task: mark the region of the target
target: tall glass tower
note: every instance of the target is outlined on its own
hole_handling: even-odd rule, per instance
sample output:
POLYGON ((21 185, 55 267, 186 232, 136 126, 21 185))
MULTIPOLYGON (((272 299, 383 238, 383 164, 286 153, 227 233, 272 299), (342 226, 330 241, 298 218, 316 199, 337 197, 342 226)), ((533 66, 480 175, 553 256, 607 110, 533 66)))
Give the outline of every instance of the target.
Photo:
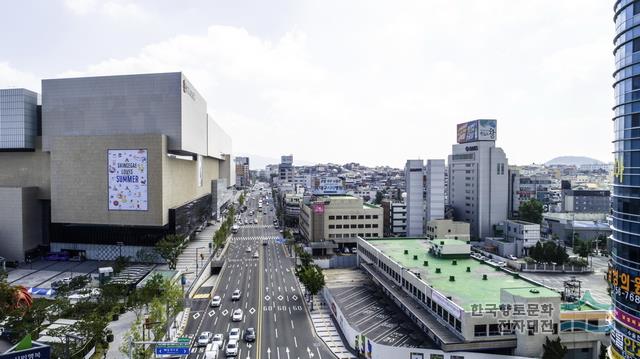
POLYGON ((607 278, 610 285, 614 309, 615 321, 611 339, 613 354, 624 354, 624 358, 640 358, 634 332, 640 332, 640 0, 616 0, 614 7, 615 36, 614 41, 615 69, 614 80, 615 105, 613 118, 615 135, 614 146, 615 165, 612 198, 612 235, 610 243, 611 260, 607 278))

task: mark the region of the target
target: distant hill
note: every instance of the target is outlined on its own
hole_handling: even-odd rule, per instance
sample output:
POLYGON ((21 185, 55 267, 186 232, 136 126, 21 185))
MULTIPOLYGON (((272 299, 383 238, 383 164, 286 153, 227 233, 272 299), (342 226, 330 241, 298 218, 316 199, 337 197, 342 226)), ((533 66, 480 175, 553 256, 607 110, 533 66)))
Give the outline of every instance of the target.
MULTIPOLYGON (((260 170, 265 169, 266 166, 270 164, 280 164, 280 158, 276 158, 246 153, 240 153, 234 155, 237 156, 249 157, 250 161, 250 170, 260 170)), ((314 165, 310 162, 305 160, 297 160, 294 154, 294 166, 309 165, 314 165)))
POLYGON ((586 164, 605 164, 601 161, 596 159, 580 156, 561 156, 552 159, 544 164, 547 165, 571 165, 578 166, 586 164))

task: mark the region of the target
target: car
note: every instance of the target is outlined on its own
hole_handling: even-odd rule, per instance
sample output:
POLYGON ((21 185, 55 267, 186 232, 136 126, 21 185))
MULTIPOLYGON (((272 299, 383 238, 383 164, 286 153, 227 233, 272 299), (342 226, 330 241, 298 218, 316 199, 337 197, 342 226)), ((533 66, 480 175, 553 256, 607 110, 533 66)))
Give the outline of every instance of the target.
POLYGON ((212 340, 211 343, 215 345, 218 345, 219 348, 223 347, 224 341, 224 335, 219 333, 214 335, 212 340))
POLYGON ((499 267, 503 267, 507 265, 504 261, 495 261, 495 265, 499 267))
POLYGON ((355 247, 351 248, 351 252, 352 254, 356 254, 357 253, 357 249, 358 248, 355 247))
POLYGON ((509 255, 509 259, 513 260, 517 260, 518 258, 517 257, 513 255, 509 255))
POLYGON ((213 336, 211 332, 205 331, 198 336, 197 341, 197 346, 205 346, 211 342, 213 336))
POLYGON ((207 359, 218 359, 219 357, 219 353, 221 346, 221 345, 211 343, 206 346, 205 350, 205 354, 204 358, 207 359))
POLYGON ((250 253, 252 251, 251 247, 247 247, 245 250, 246 253, 250 253))
POLYGON ((256 252, 253 254, 253 258, 259 258, 259 254, 260 253, 256 252))
POLYGON ((284 233, 283 229, 281 229, 280 228, 279 233, 283 234, 281 233, 284 233))
POLYGON ((51 283, 51 288, 53 289, 57 289, 65 285, 69 285, 72 279, 73 278, 67 277, 55 281, 51 283))
POLYGON ((238 328, 231 328, 229 332, 228 339, 230 341, 238 341, 240 338, 240 329, 238 328))
POLYGON ((258 224, 258 220, 256 219, 254 219, 254 224, 258 224))
POLYGON ((232 356, 237 356, 238 352, 238 342, 234 340, 230 340, 227 344, 226 348, 225 353, 227 357, 232 356))
POLYGON ((242 321, 243 317, 243 313, 242 309, 236 309, 232 314, 232 321, 236 322, 241 321, 242 321))
POLYGON ((217 295, 213 297, 210 303, 210 307, 219 307, 221 304, 221 297, 217 295))
POLYGON ((232 294, 232 298, 231 296, 232 301, 236 301, 240 300, 241 296, 241 293, 239 289, 236 289, 232 294))
POLYGON ((256 333, 254 328, 247 328, 245 332, 244 333, 244 340, 247 342, 254 342, 256 339, 256 333))

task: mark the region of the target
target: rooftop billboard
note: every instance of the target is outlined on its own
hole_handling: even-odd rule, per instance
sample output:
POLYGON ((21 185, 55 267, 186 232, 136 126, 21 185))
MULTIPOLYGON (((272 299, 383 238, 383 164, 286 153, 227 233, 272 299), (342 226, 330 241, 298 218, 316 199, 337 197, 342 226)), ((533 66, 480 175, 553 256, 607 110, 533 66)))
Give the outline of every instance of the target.
POLYGON ((457 126, 457 143, 461 144, 470 142, 483 141, 495 141, 497 136, 497 121, 495 120, 481 119, 459 124, 457 126))

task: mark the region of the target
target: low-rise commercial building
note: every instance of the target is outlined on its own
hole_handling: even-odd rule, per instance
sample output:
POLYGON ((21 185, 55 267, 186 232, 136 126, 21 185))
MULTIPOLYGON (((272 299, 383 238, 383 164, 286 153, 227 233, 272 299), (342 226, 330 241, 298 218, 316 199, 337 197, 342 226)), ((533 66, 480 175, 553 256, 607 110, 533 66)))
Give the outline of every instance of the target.
POLYGON ((464 254, 463 242, 455 240, 393 239, 370 239, 358 238, 358 252, 359 265, 373 280, 441 350, 459 355, 463 352, 510 355, 529 357, 542 357, 545 338, 554 339, 560 337, 561 341, 569 350, 568 355, 584 358, 596 358, 601 344, 608 345, 608 333, 611 328, 607 321, 609 313, 607 308, 586 295, 577 303, 564 303, 560 294, 537 283, 520 278, 516 273, 510 273, 464 254), (448 252, 454 255, 441 255, 448 252))
POLYGON ((509 253, 506 255, 513 255, 517 257, 522 257, 527 256, 529 248, 534 247, 540 240, 540 224, 532 223, 520 220, 506 220, 504 226, 505 233, 504 234, 506 240, 515 244, 514 253, 509 253))
POLYGON ((438 220, 434 220, 427 222, 426 231, 426 238, 431 239, 442 238, 466 240, 470 240, 470 224, 466 222, 456 221, 449 219, 440 219, 438 220))
POLYGON ((398 202, 391 204, 391 214, 390 218, 391 226, 391 235, 403 237, 407 235, 407 209, 406 204, 398 202))
POLYGON ((324 255, 331 254, 334 249, 342 249, 342 247, 354 247, 358 237, 369 238, 383 238, 383 213, 381 207, 364 203, 360 197, 344 196, 325 196, 312 198, 302 203, 300 213, 299 226, 301 234, 312 248, 314 255, 324 255))
POLYGON ((606 190, 578 190, 568 189, 562 191, 562 211, 565 212, 590 213, 608 213, 610 209, 610 191, 606 190))

